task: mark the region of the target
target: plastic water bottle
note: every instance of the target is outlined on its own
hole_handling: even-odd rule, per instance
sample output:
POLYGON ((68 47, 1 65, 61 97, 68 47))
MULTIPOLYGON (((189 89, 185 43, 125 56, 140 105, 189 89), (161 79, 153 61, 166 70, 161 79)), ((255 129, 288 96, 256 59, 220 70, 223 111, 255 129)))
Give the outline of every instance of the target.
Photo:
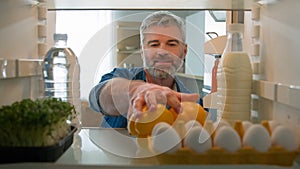
POLYGON ((81 112, 80 89, 80 68, 77 57, 74 53, 71 48, 67 47, 67 34, 54 34, 54 40, 55 44, 46 54, 44 59, 43 70, 44 93, 45 97, 49 97, 60 98, 64 101, 68 102, 75 106, 76 113, 75 117, 71 123, 79 129, 81 126, 81 112))
POLYGON ((228 26, 227 38, 227 42, 220 62, 218 67, 217 78, 218 85, 217 92, 218 116, 228 121, 229 123, 234 124, 236 120, 250 120, 251 114, 251 99, 252 77, 252 69, 250 60, 249 56, 247 52, 243 50, 243 40, 244 24, 232 24, 228 26))

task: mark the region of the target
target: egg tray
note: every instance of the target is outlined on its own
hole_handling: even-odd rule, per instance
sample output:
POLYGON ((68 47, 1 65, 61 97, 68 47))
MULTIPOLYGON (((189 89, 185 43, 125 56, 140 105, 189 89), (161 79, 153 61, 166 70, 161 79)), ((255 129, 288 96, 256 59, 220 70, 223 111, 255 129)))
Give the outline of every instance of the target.
POLYGON ((232 153, 225 150, 219 147, 214 147, 203 154, 197 153, 190 149, 184 147, 174 153, 164 153, 157 156, 157 160, 158 160, 160 164, 258 164, 271 165, 288 166, 292 166, 293 162, 300 151, 295 151, 291 152, 287 151, 280 147, 271 147, 268 152, 256 152, 253 148, 249 147, 244 147, 237 151, 232 153))

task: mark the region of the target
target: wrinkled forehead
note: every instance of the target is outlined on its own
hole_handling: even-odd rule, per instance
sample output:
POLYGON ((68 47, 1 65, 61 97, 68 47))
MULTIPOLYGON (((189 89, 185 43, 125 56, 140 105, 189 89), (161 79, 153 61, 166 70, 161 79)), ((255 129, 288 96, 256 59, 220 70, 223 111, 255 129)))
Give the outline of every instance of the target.
POLYGON ((182 33, 178 27, 174 25, 170 25, 166 26, 152 26, 147 28, 143 33, 144 37, 145 37, 144 40, 145 40, 150 37, 163 37, 172 39, 176 39, 180 41, 183 41, 183 37, 182 33))

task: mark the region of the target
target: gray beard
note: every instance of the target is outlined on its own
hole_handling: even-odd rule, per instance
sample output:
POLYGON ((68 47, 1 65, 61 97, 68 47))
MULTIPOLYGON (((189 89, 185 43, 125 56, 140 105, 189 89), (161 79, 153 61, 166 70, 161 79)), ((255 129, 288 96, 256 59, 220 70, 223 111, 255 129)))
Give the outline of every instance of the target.
POLYGON ((167 72, 164 70, 152 67, 151 68, 147 68, 150 74, 154 77, 160 79, 166 79, 174 76, 174 75, 176 71, 171 72, 167 72))
POLYGON ((150 74, 152 76, 159 79, 166 79, 172 77, 174 77, 177 71, 182 67, 183 63, 182 61, 179 66, 176 68, 175 66, 170 69, 167 70, 161 69, 158 67, 147 66, 147 65, 144 61, 144 65, 150 74))

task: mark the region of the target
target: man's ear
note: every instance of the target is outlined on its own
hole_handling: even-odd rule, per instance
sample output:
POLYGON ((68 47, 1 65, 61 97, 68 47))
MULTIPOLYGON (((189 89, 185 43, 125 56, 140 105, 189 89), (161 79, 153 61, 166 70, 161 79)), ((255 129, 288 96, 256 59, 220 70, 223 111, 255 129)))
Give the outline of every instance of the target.
POLYGON ((186 43, 184 46, 184 54, 183 58, 185 58, 187 54, 188 50, 188 45, 186 43))

